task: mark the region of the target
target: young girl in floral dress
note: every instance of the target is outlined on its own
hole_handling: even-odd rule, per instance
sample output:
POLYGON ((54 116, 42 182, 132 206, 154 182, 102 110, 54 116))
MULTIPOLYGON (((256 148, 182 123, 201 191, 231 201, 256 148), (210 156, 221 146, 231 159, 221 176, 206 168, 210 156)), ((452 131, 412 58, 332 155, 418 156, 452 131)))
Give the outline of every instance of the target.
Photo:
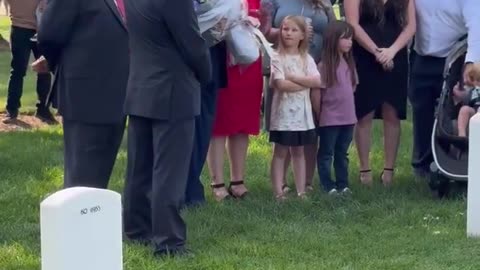
POLYGON ((277 199, 282 200, 287 197, 282 188, 285 171, 285 161, 289 152, 292 159, 297 195, 304 198, 305 194, 306 175, 304 146, 313 144, 317 140, 310 98, 310 89, 320 87, 320 76, 314 60, 308 53, 309 42, 307 35, 307 26, 303 17, 295 16, 286 16, 281 25, 277 52, 271 59, 271 85, 273 89, 270 124, 270 142, 274 142, 274 150, 271 168, 271 175, 274 192, 277 199))

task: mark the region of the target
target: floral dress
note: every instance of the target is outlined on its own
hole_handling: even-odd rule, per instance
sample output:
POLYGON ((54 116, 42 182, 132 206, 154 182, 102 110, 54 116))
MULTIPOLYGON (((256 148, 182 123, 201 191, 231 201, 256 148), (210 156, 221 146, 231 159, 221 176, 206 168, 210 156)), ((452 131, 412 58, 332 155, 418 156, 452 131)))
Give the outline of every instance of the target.
MULTIPOLYGON (((283 92, 273 88, 270 123, 270 141, 286 145, 294 146, 310 144, 316 140, 315 127, 310 96, 310 89, 306 88, 302 90, 294 92, 283 92)), ((272 59, 271 68, 272 72, 271 81, 278 80, 284 80, 288 74, 308 76, 320 76, 313 58, 309 54, 304 57, 300 55, 284 55, 276 54, 272 59)))

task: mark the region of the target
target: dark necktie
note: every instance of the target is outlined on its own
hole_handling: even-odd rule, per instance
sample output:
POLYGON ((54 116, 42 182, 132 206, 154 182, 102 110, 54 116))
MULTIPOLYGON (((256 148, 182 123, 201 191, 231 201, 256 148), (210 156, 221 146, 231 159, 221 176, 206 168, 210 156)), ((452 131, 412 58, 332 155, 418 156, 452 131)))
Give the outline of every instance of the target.
POLYGON ((125 16, 125 12, 124 1, 122 0, 116 0, 117 6, 118 9, 121 15, 124 20, 126 19, 125 16))

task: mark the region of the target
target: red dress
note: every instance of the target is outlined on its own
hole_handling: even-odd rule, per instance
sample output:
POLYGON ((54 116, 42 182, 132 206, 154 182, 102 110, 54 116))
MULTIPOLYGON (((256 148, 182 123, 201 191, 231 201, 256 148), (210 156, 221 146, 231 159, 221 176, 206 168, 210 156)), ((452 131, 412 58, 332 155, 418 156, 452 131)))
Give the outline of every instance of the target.
MULTIPOLYGON (((255 62, 247 67, 233 66, 228 68, 228 87, 220 90, 218 97, 214 123, 213 128, 213 137, 229 136, 239 134, 258 135, 260 130, 260 113, 261 99, 263 86, 262 69, 261 59, 260 58, 255 62)), ((260 4, 260 0, 248 0, 249 10, 252 15, 259 9, 260 4)))

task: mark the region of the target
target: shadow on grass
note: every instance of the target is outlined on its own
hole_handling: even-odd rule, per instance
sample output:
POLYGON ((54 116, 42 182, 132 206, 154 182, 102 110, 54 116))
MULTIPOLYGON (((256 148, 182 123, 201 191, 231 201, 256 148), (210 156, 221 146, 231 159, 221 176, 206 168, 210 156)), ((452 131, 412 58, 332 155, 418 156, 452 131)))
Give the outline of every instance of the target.
POLYGON ((30 129, 33 127, 28 123, 19 119, 14 119, 16 120, 12 120, 8 123, 15 126, 16 127, 23 129, 30 129))

